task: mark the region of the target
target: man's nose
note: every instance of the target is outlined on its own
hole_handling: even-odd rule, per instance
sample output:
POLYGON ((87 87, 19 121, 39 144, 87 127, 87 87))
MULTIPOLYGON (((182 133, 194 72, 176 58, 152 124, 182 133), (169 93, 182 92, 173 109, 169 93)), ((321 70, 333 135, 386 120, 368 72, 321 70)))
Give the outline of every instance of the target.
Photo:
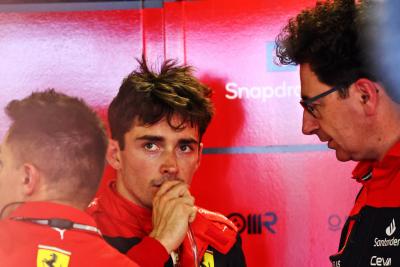
POLYGON ((303 110, 303 115, 302 130, 303 134, 307 135, 311 135, 316 133, 316 132, 319 128, 320 127, 318 119, 317 119, 308 112, 305 110, 303 110))
POLYGON ((166 175, 171 177, 172 178, 176 177, 179 171, 177 157, 176 153, 173 151, 165 151, 163 157, 163 161, 160 168, 160 171, 162 175, 166 175))

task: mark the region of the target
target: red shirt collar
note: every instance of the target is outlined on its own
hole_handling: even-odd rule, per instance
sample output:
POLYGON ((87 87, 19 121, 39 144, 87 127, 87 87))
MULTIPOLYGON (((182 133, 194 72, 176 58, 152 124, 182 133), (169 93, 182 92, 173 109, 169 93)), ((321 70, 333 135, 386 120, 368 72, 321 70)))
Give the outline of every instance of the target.
POLYGON ((115 216, 119 220, 123 221, 123 224, 132 229, 136 229, 144 232, 141 234, 148 235, 152 230, 152 212, 151 210, 137 205, 126 199, 117 192, 115 180, 111 180, 105 190, 100 196, 102 204, 101 206, 107 209, 107 214, 114 214, 115 216))
POLYGON ((353 178, 364 185, 362 191, 357 198, 356 203, 351 213, 352 215, 357 214, 362 207, 366 205, 377 207, 394 207, 400 205, 400 199, 398 196, 398 192, 400 189, 400 142, 397 142, 386 154, 382 160, 378 161, 363 161, 358 163, 353 172, 353 178), (368 179, 362 180, 368 173, 372 173, 372 176, 368 179))
POLYGON ((362 161, 358 163, 352 173, 353 174, 353 178, 362 183, 365 184, 370 180, 368 178, 364 182, 362 177, 365 177, 368 173, 372 171, 372 177, 374 181, 387 176, 394 171, 398 171, 400 168, 400 140, 388 151, 382 160, 378 161, 362 161))

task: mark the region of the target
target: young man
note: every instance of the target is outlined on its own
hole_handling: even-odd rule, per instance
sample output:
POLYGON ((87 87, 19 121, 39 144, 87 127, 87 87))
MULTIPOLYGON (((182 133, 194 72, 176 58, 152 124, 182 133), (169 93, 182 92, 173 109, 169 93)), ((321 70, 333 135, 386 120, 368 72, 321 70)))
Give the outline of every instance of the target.
POLYGON ((104 241, 94 221, 84 210, 94 195, 102 176, 107 146, 107 138, 102 124, 93 111, 81 100, 58 93, 53 90, 35 93, 21 100, 14 100, 7 105, 6 112, 11 120, 11 125, 1 146, 0 153, 0 266, 61 266, 65 267, 84 266, 139 266, 131 260, 114 249, 104 241))
POLYGON ((400 266, 399 246, 400 242, 400 232, 396 227, 400 220, 400 105, 392 100, 384 87, 370 70, 368 66, 360 32, 364 21, 362 4, 355 4, 354 0, 320 2, 312 9, 303 10, 297 17, 290 20, 277 39, 277 56, 282 64, 300 64, 301 91, 302 99, 299 103, 304 107, 302 132, 308 135, 315 134, 323 142, 327 142, 328 147, 335 150, 337 159, 341 161, 355 160, 359 162, 353 173, 353 177, 363 185, 343 230, 338 253, 330 257, 333 266, 349 267, 366 266, 400 266))
POLYGON ((109 243, 143 266, 211 266, 245 266, 240 238, 234 225, 222 215, 197 208, 188 188, 193 176, 199 165, 202 151, 201 139, 213 115, 213 107, 210 99, 211 91, 194 78, 190 67, 177 65, 174 61, 164 61, 158 74, 148 68, 146 61, 142 60, 138 69, 125 78, 116 96, 109 107, 108 116, 112 137, 106 159, 117 172, 117 179, 111 181, 106 189, 93 202, 88 211, 95 219, 109 243), (162 245, 157 251, 149 251, 148 245, 156 242, 162 245), (152 257, 146 257, 150 253, 164 256, 164 260, 156 262, 152 257))

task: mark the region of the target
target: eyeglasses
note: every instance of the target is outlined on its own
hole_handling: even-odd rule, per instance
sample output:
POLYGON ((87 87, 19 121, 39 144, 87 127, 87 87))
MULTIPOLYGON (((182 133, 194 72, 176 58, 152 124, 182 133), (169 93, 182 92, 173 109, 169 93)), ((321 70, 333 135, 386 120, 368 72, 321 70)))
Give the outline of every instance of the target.
POLYGON ((344 87, 338 86, 336 87, 334 87, 322 93, 311 98, 310 98, 303 100, 300 101, 300 105, 315 118, 320 118, 320 115, 318 111, 314 108, 313 103, 314 102, 319 99, 328 95, 334 92, 343 88, 344 87))

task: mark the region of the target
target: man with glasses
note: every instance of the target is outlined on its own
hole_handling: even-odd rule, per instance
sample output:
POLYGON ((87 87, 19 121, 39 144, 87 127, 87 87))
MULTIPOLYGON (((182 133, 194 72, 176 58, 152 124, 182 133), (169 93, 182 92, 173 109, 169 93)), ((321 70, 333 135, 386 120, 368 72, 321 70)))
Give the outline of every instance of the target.
POLYGON ((290 19, 277 38, 277 56, 281 64, 291 64, 300 65, 301 93, 302 99, 299 103, 304 107, 302 132, 307 135, 315 134, 323 142, 327 142, 328 147, 335 150, 337 159, 341 161, 355 160, 359 162, 352 175, 363 186, 343 230, 338 253, 330 257, 333 266, 349 267, 366 266, 400 266, 400 231, 396 228, 400 223, 400 105, 391 99, 386 90, 368 66, 360 33, 364 22, 363 18, 365 3, 355 4, 354 0, 318 2, 314 8, 304 10, 294 18, 290 19))

